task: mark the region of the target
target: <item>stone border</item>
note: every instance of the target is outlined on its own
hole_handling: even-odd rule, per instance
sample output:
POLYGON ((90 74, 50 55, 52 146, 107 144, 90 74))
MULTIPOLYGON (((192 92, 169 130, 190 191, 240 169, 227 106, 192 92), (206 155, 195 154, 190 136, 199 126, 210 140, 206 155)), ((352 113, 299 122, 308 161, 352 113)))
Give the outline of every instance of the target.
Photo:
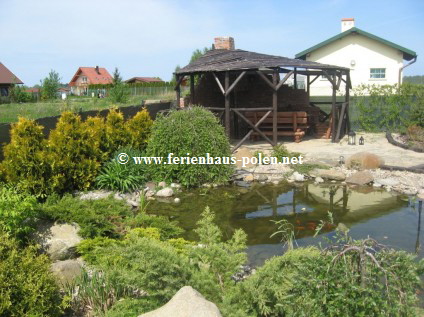
POLYGON ((391 133, 387 131, 386 133, 386 137, 389 143, 396 146, 400 147, 407 150, 410 150, 421 153, 424 153, 424 149, 419 148, 412 146, 411 147, 405 144, 403 144, 395 140, 394 139, 391 134, 391 133))

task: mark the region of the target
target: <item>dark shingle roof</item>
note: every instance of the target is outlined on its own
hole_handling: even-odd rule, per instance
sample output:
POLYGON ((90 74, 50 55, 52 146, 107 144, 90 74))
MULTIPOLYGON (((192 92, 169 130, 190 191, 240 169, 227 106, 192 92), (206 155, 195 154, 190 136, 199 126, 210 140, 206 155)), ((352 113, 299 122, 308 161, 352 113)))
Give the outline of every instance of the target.
POLYGON ((293 67, 309 69, 329 69, 348 70, 348 68, 338 66, 322 64, 314 62, 297 59, 293 59, 285 57, 269 55, 253 52, 238 49, 236 50, 212 50, 207 52, 202 56, 193 62, 177 71, 176 74, 186 74, 191 73, 220 71, 243 70, 256 70, 262 68, 293 67))
POLYGON ((395 49, 397 49, 403 53, 403 58, 408 61, 418 56, 417 55, 416 52, 379 37, 355 27, 347 30, 341 33, 315 45, 295 55, 296 58, 305 59, 307 54, 318 49, 335 41, 353 33, 359 34, 387 45, 395 49))

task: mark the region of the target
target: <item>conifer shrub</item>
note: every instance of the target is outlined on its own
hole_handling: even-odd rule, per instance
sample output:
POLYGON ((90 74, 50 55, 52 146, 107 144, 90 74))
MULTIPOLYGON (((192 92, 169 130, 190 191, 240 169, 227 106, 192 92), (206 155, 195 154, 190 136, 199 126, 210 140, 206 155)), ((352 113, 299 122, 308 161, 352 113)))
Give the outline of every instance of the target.
POLYGON ((126 126, 130 138, 129 141, 129 145, 133 148, 141 150, 147 146, 147 142, 150 135, 151 129, 153 122, 147 109, 144 108, 126 122, 126 126))
POLYGON ((92 139, 92 133, 88 130, 81 120, 80 116, 71 112, 64 112, 59 119, 55 128, 50 134, 48 142, 50 150, 50 156, 52 167, 52 176, 49 181, 51 185, 57 193, 63 193, 67 191, 88 189, 94 181, 100 167, 100 163, 98 159, 101 155, 99 148, 99 143, 92 139))
POLYGON ((163 157, 165 161, 171 152, 173 157, 205 157, 208 155, 213 158, 222 158, 218 160, 214 160, 213 164, 186 163, 184 164, 152 164, 150 168, 153 178, 158 181, 178 182, 185 186, 195 186, 210 182, 215 183, 222 183, 228 181, 232 171, 232 167, 229 162, 223 160, 231 158, 230 144, 223 128, 216 117, 209 111, 201 107, 193 107, 188 109, 179 111, 173 111, 167 116, 159 115, 154 122, 152 129, 152 134, 146 150, 147 156, 158 157, 163 157))
POLYGON ((115 109, 110 109, 105 121, 104 132, 105 130, 105 140, 104 149, 109 155, 113 153, 120 148, 127 146, 130 142, 131 137, 126 127, 124 118, 123 113, 115 109))
POLYGON ((38 255, 36 247, 30 246, 23 249, 19 248, 18 242, 0 231, 0 316, 62 316, 63 310, 68 301, 60 296, 59 289, 50 271, 50 261, 46 255, 38 255))
POLYGON ((6 181, 15 185, 18 189, 29 192, 37 196, 44 196, 51 192, 49 181, 52 174, 49 155, 46 150, 47 146, 47 142, 43 133, 43 127, 39 125, 33 120, 30 120, 20 117, 17 123, 12 124, 10 132, 11 136, 11 140, 9 144, 5 145, 4 150, 4 160, 1 164, 6 181))

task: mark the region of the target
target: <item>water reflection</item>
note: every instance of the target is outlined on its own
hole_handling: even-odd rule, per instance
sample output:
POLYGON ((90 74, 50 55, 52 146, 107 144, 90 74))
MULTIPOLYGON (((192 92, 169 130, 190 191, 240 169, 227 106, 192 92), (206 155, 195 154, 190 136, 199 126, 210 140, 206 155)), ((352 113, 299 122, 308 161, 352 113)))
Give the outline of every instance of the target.
POLYGON ((332 235, 337 226, 348 227, 353 238, 364 238, 369 235, 387 244, 413 252, 420 252, 421 241, 420 239, 422 202, 410 201, 404 196, 397 195, 368 187, 353 189, 346 186, 335 184, 324 185, 302 184, 303 185, 294 187, 287 185, 260 185, 247 189, 235 187, 230 187, 207 190, 199 189, 181 195, 181 204, 170 204, 155 202, 150 205, 150 212, 169 216, 176 219, 186 231, 185 237, 189 239, 197 239, 193 230, 203 209, 208 205, 216 213, 218 225, 222 228, 225 237, 229 237, 236 228, 241 228, 247 232, 251 256, 254 263, 259 258, 259 262, 268 257, 282 252, 280 237, 269 238, 276 230, 276 226, 271 220, 285 219, 293 225, 297 241, 300 245, 317 244, 321 238, 312 238, 321 220, 328 220, 328 212, 332 212, 333 224, 326 224, 320 235, 332 235))

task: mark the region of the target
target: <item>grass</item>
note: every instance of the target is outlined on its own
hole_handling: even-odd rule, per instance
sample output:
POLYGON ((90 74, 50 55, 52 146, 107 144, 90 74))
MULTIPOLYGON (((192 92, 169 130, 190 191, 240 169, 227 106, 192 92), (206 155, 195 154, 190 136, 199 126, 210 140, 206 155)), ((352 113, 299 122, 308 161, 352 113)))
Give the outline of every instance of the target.
MULTIPOLYGON (((107 109, 115 105, 107 98, 102 99, 87 97, 71 97, 64 101, 59 99, 50 101, 31 103, 20 103, 0 104, 0 123, 4 123, 17 122, 19 117, 22 116, 31 119, 36 119, 46 117, 59 115, 64 111, 72 111, 76 112, 81 111, 98 110, 107 109)), ((126 104, 120 104, 119 106, 139 105, 144 100, 171 100, 175 99, 175 93, 166 93, 168 94, 152 95, 147 95, 131 96, 126 104)))

